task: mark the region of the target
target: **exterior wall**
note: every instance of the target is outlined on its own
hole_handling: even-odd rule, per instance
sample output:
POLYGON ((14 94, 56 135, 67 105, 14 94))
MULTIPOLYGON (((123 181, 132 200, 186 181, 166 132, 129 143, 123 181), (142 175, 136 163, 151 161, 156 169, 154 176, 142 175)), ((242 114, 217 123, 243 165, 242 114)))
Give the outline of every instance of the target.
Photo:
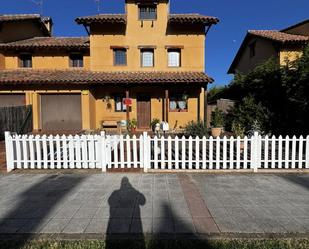
MULTIPOLYGON (((93 90, 95 101, 95 127, 91 127, 97 129, 101 128, 101 121, 115 121, 126 120, 126 112, 116 112, 114 98, 115 95, 121 95, 125 96, 125 88, 109 87, 106 87, 93 90), (109 96, 111 98, 108 102, 105 100, 105 96, 109 96), (109 102, 110 107, 107 107, 109 102)), ((203 119, 203 101, 204 91, 199 87, 194 87, 189 91, 188 108, 188 112, 173 112, 169 111, 168 116, 168 120, 171 129, 176 128, 181 128, 189 122, 192 121, 197 121, 198 117, 198 110, 200 110, 200 118, 203 119), (199 103, 201 107, 198 107, 199 103)), ((138 94, 149 94, 151 103, 151 120, 156 118, 161 121, 165 119, 163 117, 165 106, 165 94, 163 89, 159 87, 150 86, 148 87, 137 87, 130 90, 130 98, 132 98, 133 102, 130 113, 130 119, 137 119, 137 98, 138 94)))
POLYGON ((248 45, 244 50, 239 60, 237 65, 235 66, 235 70, 243 73, 247 73, 249 71, 253 69, 259 64, 263 63, 265 61, 270 58, 275 58, 279 60, 279 54, 276 50, 272 42, 264 39, 251 38, 247 44, 250 44, 255 41, 256 43, 256 52, 255 56, 250 58, 250 49, 248 45))
POLYGON ((204 52, 205 36, 203 27, 188 27, 182 26, 181 29, 178 27, 167 27, 169 7, 168 3, 159 2, 157 8, 157 20, 153 21, 143 21, 143 23, 138 20, 138 5, 134 3, 126 3, 127 19, 127 27, 125 28, 120 25, 92 25, 90 38, 91 54, 91 69, 98 71, 151 71, 155 70, 160 71, 204 71, 204 52), (146 46, 144 45, 157 46, 154 50, 155 64, 153 68, 143 68, 140 64, 140 50, 137 46, 146 46), (181 68, 174 68, 168 67, 167 45, 183 46, 181 57, 181 68), (127 66, 113 66, 113 51, 110 46, 119 46, 128 47, 127 52, 127 66))
MULTIPOLYGON (((33 54, 32 60, 33 68, 34 69, 66 69, 70 68, 69 65, 69 54, 59 53, 56 52, 52 54, 51 53, 41 54, 33 54)), ((16 69, 19 67, 18 64, 18 55, 14 54, 9 54, 5 55, 5 69, 16 69)), ((90 69, 90 56, 85 54, 84 59, 84 69, 90 69)), ((0 58, 0 67, 1 65, 1 56, 0 58)))
POLYGON ((303 50, 288 49, 284 49, 280 51, 280 65, 286 65, 287 62, 292 62, 301 57, 303 52, 301 51, 303 50))
POLYGON ((26 39, 35 37, 44 36, 45 36, 43 32, 41 30, 38 24, 37 24, 32 21, 26 21, 22 22, 2 23, 2 28, 0 32, 0 43, 7 42, 11 42, 13 41, 26 39))
MULTIPOLYGON (((85 90, 38 90, 16 91, 0 91, 0 93, 12 94, 23 93, 26 95, 26 105, 33 105, 33 126, 34 130, 41 130, 41 110, 40 95, 43 94, 53 93, 64 94, 81 93, 82 115, 82 130, 93 130, 101 128, 101 121, 115 121, 126 120, 126 112, 115 112, 115 106, 114 97, 116 94, 125 96, 125 89, 118 87, 102 87, 97 89, 85 90), (111 106, 109 109, 105 100, 105 96, 110 96, 109 102, 111 106)), ((200 110, 200 118, 203 119, 203 99, 204 91, 199 87, 193 87, 190 91, 186 89, 186 91, 189 95, 188 104, 188 111, 184 112, 168 112, 168 121, 171 129, 178 129, 184 127, 189 121, 198 121, 198 110, 200 110)), ((133 100, 133 103, 130 114, 130 119, 137 119, 137 95, 143 93, 148 93, 151 98, 151 120, 156 118, 162 121, 165 107, 165 94, 163 88, 150 86, 148 87, 137 87, 131 90, 130 91, 130 96, 133 100)))
POLYGON ((4 55, 0 53, 0 70, 3 69, 5 69, 5 56, 4 55))

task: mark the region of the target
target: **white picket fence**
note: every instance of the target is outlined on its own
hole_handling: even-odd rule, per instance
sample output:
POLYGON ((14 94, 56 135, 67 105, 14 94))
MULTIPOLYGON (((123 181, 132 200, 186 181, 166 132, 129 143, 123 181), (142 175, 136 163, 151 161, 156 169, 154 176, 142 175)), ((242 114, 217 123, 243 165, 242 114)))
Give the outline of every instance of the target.
POLYGON ((103 132, 101 135, 51 136, 16 135, 5 132, 6 142, 7 170, 11 171, 15 169, 100 169, 104 172, 111 169, 141 169, 145 172, 152 171, 175 171, 187 170, 191 171, 228 170, 251 170, 255 172, 261 169, 309 169, 309 136, 305 137, 263 137, 257 134, 251 137, 239 138, 218 138, 166 137, 151 137, 146 133, 138 137, 134 136, 106 136, 103 132))

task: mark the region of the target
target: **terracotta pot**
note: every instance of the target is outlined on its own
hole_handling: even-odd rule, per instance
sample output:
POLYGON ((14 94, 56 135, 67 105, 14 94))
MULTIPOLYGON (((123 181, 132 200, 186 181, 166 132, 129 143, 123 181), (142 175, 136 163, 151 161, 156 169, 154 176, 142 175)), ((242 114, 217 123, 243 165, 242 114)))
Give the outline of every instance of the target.
POLYGON ((242 142, 244 141, 240 142, 240 152, 243 153, 244 153, 244 142, 242 142))
POLYGON ((214 127, 216 128, 211 128, 211 135, 214 137, 219 137, 220 136, 222 132, 222 128, 220 128, 214 127))

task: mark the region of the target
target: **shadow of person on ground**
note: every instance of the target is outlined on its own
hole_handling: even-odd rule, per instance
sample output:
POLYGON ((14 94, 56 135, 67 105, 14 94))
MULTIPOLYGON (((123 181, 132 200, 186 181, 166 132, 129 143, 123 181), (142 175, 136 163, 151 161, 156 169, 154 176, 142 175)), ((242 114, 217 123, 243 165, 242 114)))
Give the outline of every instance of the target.
POLYGON ((86 176, 78 175, 64 175, 60 176, 52 175, 51 176, 45 177, 39 182, 33 185, 17 196, 15 201, 17 202, 5 216, 0 219, 0 248, 14 248, 18 249, 23 247, 27 242, 31 240, 36 233, 40 232, 41 227, 48 222, 49 214, 57 204, 61 202, 67 195, 71 191, 84 180, 86 176))
POLYGON ((201 248, 206 249, 219 249, 210 243, 208 239, 201 234, 199 234, 194 225, 193 222, 189 222, 190 218, 186 217, 180 217, 172 206, 168 202, 164 202, 161 204, 163 212, 162 217, 170 217, 168 218, 160 219, 161 221, 155 231, 153 231, 154 233, 147 244, 147 249, 155 249, 160 248, 164 249, 171 248, 188 248, 197 249, 201 248))
POLYGON ((289 181, 294 184, 298 185, 307 190, 309 190, 309 177, 305 174, 298 174, 300 175, 294 174, 296 175, 292 174, 291 175, 285 174, 287 175, 281 175, 282 178, 288 181, 289 181))
POLYGON ((141 211, 140 207, 146 204, 146 200, 145 196, 133 187, 129 181, 128 177, 122 177, 120 189, 114 191, 110 196, 108 200, 110 211, 110 215, 107 228, 106 235, 106 249, 123 248, 131 248, 130 245, 133 248, 146 249, 145 240, 143 232, 143 226, 141 218, 141 211), (126 235, 126 239, 122 240, 117 239, 116 235, 126 235), (131 234, 132 234, 132 237, 127 235, 131 234))

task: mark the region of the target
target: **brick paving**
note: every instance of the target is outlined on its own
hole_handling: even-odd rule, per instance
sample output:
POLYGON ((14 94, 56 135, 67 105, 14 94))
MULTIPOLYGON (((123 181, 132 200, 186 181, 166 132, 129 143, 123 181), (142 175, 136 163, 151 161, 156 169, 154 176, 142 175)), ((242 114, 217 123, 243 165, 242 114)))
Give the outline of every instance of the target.
POLYGON ((309 233, 309 175, 247 175, 228 174, 222 175, 188 174, 100 174, 14 174, 0 175, 0 235, 17 234, 32 234, 66 236, 81 236, 137 234, 144 234, 191 235, 196 236, 218 234, 222 235, 235 234, 257 235, 266 234, 272 236, 280 234, 299 234, 307 237, 309 233))

